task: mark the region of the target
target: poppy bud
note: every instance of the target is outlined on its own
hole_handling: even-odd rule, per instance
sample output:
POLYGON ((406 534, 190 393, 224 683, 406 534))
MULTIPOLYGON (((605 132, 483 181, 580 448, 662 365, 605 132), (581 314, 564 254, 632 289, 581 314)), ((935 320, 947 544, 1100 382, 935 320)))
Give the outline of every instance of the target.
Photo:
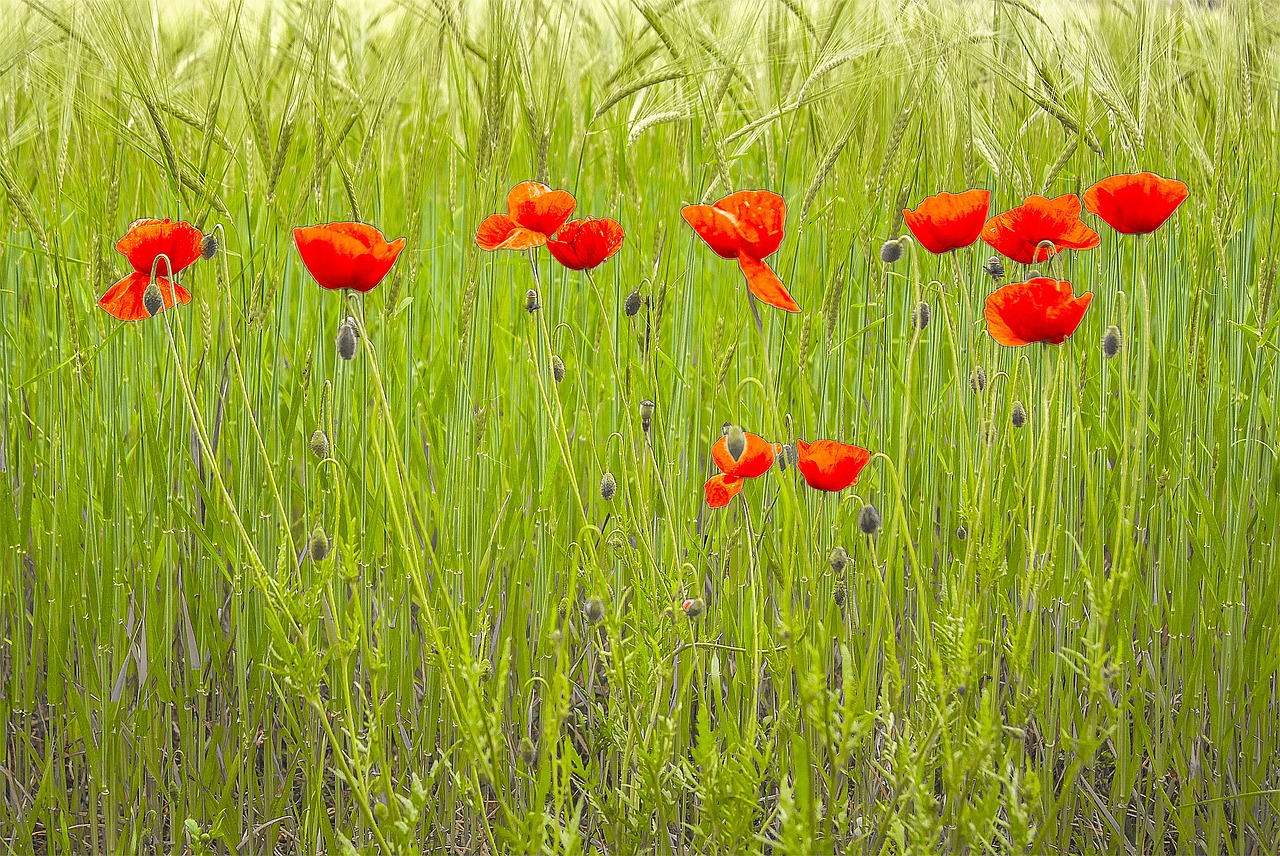
POLYGON ((1015 401, 1012 409, 1011 420, 1013 427, 1019 429, 1025 426, 1027 419, 1027 415, 1023 404, 1019 401, 1015 401))
POLYGON ((330 550, 330 542, 326 534, 321 526, 317 525, 310 537, 308 544, 308 551, 312 559, 317 562, 322 561, 328 554, 330 550))
POLYGON ((872 536, 880 532, 882 525, 881 516, 875 507, 871 505, 865 505, 859 512, 857 522, 860 530, 864 535, 872 536))
POLYGON ((318 459, 323 460, 328 458, 330 454, 330 444, 326 434, 322 429, 316 429, 310 437, 309 444, 311 450, 314 456, 318 459))
POLYGON ((704 614, 706 606, 705 601, 701 598, 695 598, 691 599, 686 599, 682 604, 681 608, 690 620, 696 620, 704 614))
POLYGON ((833 591, 833 599, 837 606, 843 607, 847 596, 847 588, 845 582, 841 579, 836 585, 833 591))
POLYGON ((1027 272, 1026 276, 1028 280, 1042 277, 1042 273, 1036 269, 1032 269, 1027 272))
POLYGON ((919 330, 924 330, 928 325, 930 321, 930 305, 926 302, 922 301, 913 309, 912 316, 912 323, 915 328, 919 330))
POLYGON ((525 299, 525 307, 528 312, 532 313, 541 308, 541 305, 538 293, 536 289, 530 289, 526 292, 525 299))
POLYGON ((553 645, 558 645, 562 639, 562 633, 559 629, 555 629, 548 634, 548 642, 553 645))
POLYGON ((557 355, 553 355, 550 362, 551 371, 553 378, 557 384, 562 382, 565 378, 566 370, 565 366, 561 358, 557 355))
POLYGON ((605 615, 605 606, 602 600, 597 597, 591 597, 585 603, 583 609, 584 616, 589 623, 597 623, 603 619, 605 615))
POLYGON ((600 492, 602 497, 607 501, 611 500, 616 493, 617 485, 615 477, 607 471, 602 477, 600 484, 600 492))
POLYGON ((726 422, 722 424, 722 436, 728 437, 727 436, 732 427, 732 423, 726 422))
POLYGON ((987 375, 983 367, 978 366, 971 370, 969 377, 969 382, 972 390, 976 393, 982 393, 985 389, 987 382, 987 375))
POLYGON ((651 430, 652 418, 654 413, 655 405, 653 401, 647 399, 641 401, 639 407, 640 416, 642 431, 647 433, 651 430))
POLYGON ((898 261, 903 256, 903 248, 901 242, 897 239, 889 239, 882 245, 879 255, 882 262, 891 265, 898 261))
POLYGON ((201 243, 201 257, 205 260, 209 260, 213 258, 217 255, 219 248, 219 243, 215 233, 210 233, 203 236, 201 243))
POLYGON ((1117 326, 1111 325, 1105 330, 1103 341, 1103 348, 1104 356, 1108 359, 1114 358, 1118 353, 1122 345, 1122 339, 1120 330, 1117 326))
POLYGON ((154 316, 163 309, 163 298, 159 287, 157 283, 153 281, 147 287, 144 292, 143 299, 143 306, 150 316, 154 316))
POLYGON ((829 564, 833 571, 838 574, 842 572, 849 562, 850 557, 846 550, 842 547, 835 547, 832 551, 829 558, 829 564))
POLYGON ((341 359, 349 361, 354 359, 358 334, 356 326, 351 319, 347 317, 340 325, 336 340, 337 352, 341 359))
POLYGON ((967 540, 969 534, 967 529, 962 523, 956 530, 955 535, 956 539, 962 541, 967 540))
POLYGON ((735 462, 740 461, 746 449, 746 438, 745 433, 741 427, 737 425, 731 425, 726 436, 726 447, 728 452, 735 462))
POLYGON ((624 314, 628 317, 632 317, 637 314, 641 306, 641 296, 638 289, 631 292, 624 301, 624 314))
POLYGON ((1005 275, 1005 268, 1001 260, 998 256, 990 256, 983 266, 983 270, 994 280, 1000 280, 1005 275))
POLYGON ((780 471, 785 471, 789 465, 794 465, 795 461, 795 457, 794 446, 790 444, 783 444, 779 452, 776 456, 778 467, 780 471))

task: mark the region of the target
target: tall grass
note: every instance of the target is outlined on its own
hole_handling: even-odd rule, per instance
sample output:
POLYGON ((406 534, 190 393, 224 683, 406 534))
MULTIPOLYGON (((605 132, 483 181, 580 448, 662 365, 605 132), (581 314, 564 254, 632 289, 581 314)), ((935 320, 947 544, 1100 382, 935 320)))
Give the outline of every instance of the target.
POLYGON ((0 469, 11 494, 0 507, 0 848, 12 853, 617 852, 1275 852, 1280 835, 1280 469, 1277 465, 1276 187, 1280 185, 1280 33, 1267 4, 751 0, 648 2, 154 4, 10 1, 0 24, 0 265, 0 469), (1192 196, 1162 231, 1056 259, 1047 269, 1097 297, 1066 345, 1002 350, 983 334, 984 248, 881 264, 879 245, 903 229, 898 211, 937 190, 988 187, 999 211, 1031 194, 1079 192, 1103 175, 1141 168, 1184 179, 1192 196), (480 253, 473 232, 514 183, 531 177, 574 192, 581 212, 620 220, 627 245, 590 280, 537 255, 480 253), (737 271, 698 243, 679 208, 749 186, 775 189, 789 201, 788 235, 773 262, 804 312, 754 314, 737 271), (94 305, 124 267, 113 242, 140 216, 186 218, 222 238, 223 254, 183 274, 194 303, 141 323, 118 324, 94 305), (812 493, 790 468, 752 483, 728 509, 702 507, 710 444, 728 421, 780 442, 828 436, 876 453, 858 485, 838 496, 812 493), (361 301, 319 289, 292 249, 292 226, 359 217, 410 243, 388 280, 361 301), (349 311, 364 329, 355 361, 338 360, 333 336, 349 311), (1103 357, 1102 332, 1114 323, 1124 338, 1118 357, 1103 357), (856 527, 868 503, 885 522, 874 537, 856 527), (307 556, 317 526, 334 545, 323 561, 307 556), (917 333, 911 312, 923 299, 933 320, 917 333), (707 612, 691 621, 679 603, 701 596, 707 612), (316 429, 331 442, 323 461, 308 446, 316 429), (642 399, 656 402, 650 431, 639 425, 642 399), (619 487, 608 502, 597 489, 606 471, 619 487))

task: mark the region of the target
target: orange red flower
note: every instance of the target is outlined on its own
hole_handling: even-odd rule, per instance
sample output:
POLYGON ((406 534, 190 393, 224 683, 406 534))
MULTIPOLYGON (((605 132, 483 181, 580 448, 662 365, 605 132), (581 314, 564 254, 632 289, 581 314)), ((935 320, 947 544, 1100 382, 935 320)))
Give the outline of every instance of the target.
POLYGON ((1125 234, 1144 234, 1153 232, 1161 227, 1188 196, 1188 186, 1180 180, 1164 178, 1151 172, 1115 175, 1099 181, 1086 190, 1083 199, 1085 208, 1107 222, 1116 231, 1125 234))
POLYGON ((502 249, 525 250, 544 245, 558 231, 575 209, 577 200, 567 191, 552 189, 538 182, 527 181, 516 185, 508 194, 508 214, 492 214, 481 223, 476 236, 477 244, 486 251, 502 249))
POLYGON ((789 312, 798 312, 800 308, 776 274, 763 260, 777 250, 784 236, 786 206, 782 196, 768 191, 740 191, 724 197, 713 205, 689 205, 682 208, 682 216, 710 248, 724 259, 737 259, 752 294, 764 303, 789 312))
POLYGON ((797 467, 810 487, 827 492, 838 492, 854 484, 870 459, 870 452, 860 447, 831 440, 818 440, 811 444, 803 440, 797 440, 798 461, 797 467))
POLYGON ((987 219, 990 197, 990 191, 974 189, 957 194, 942 192, 924 199, 914 210, 904 209, 903 213, 906 224, 919 243, 931 253, 940 254, 972 245, 980 236, 987 219))
POLYGON ((188 303, 192 300, 190 292, 170 279, 200 258, 204 236, 196 227, 184 221, 173 222, 169 219, 141 219, 133 223, 126 234, 117 242, 116 248, 129 262, 134 272, 115 283, 98 301, 100 307, 117 319, 129 321, 151 317, 144 304, 144 295, 150 284, 153 270, 163 302, 163 309, 171 308, 175 302, 188 303))
POLYGON ((1041 196, 1033 195, 1026 198, 1022 205, 991 218, 981 231, 983 240, 1006 257, 1024 264, 1042 262, 1064 249, 1084 250, 1096 247, 1100 241, 1099 235, 1080 219, 1081 200, 1073 194, 1066 194, 1051 200, 1041 196), (1044 242, 1052 243, 1052 248, 1039 246, 1044 242))
POLYGON ((1093 297, 1091 292, 1075 297, 1070 283, 1039 276, 1026 282, 1006 284, 986 298, 985 313, 990 335, 1001 345, 1015 347, 1037 342, 1060 344, 1077 329, 1093 297))
POLYGON ((303 262, 315 280, 325 289, 350 289, 360 292, 369 292, 382 281, 407 243, 404 237, 388 243, 381 231, 372 226, 356 222, 336 222, 327 224, 294 228, 294 239, 303 262))
POLYGON ((589 270, 597 267, 617 252, 622 245, 625 236, 620 224, 609 218, 597 219, 588 217, 563 223, 554 238, 548 239, 547 246, 552 256, 564 266, 572 270, 589 270))
POLYGON ((721 473, 708 480, 704 486, 704 492, 708 506, 714 508, 725 507, 741 490, 745 479, 758 477, 767 472, 773 465, 776 453, 775 445, 752 433, 742 432, 745 440, 741 453, 735 458, 729 447, 728 436, 721 437, 712 447, 712 459, 721 473))

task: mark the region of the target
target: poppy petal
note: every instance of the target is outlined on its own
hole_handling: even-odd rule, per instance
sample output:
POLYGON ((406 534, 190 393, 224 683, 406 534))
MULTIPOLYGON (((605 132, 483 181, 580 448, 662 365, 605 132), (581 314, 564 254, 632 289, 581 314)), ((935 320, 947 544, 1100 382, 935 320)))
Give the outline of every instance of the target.
POLYGON ((811 444, 797 439, 798 462, 797 467, 808 484, 816 489, 828 492, 838 492, 856 483, 862 470, 870 460, 870 452, 860 447, 831 440, 818 440, 811 444))
POLYGON ((476 240, 481 249, 492 251, 500 249, 517 250, 526 250, 541 246, 548 241, 545 234, 521 227, 509 215, 495 214, 488 217, 484 220, 477 231, 476 240))
POLYGON ((990 191, 974 189, 957 194, 942 192, 926 198, 913 210, 903 209, 904 221, 919 243, 931 253, 939 254, 969 246, 977 241, 987 220, 990 197, 990 191))
POLYGON ((360 292, 369 292, 383 280, 407 243, 404 237, 388 243, 377 228, 362 223, 341 222, 294 228, 295 243, 306 267, 318 284, 327 289, 350 289, 360 292))
POLYGON ((777 250, 783 238, 786 210, 785 200, 779 195, 770 191, 752 190, 733 193, 715 203, 715 208, 733 218, 744 249, 755 259, 765 259, 777 250))
POLYGON ((774 445, 755 434, 744 431, 746 442, 742 455, 736 461, 729 451, 726 437, 722 437, 712 445, 712 458, 717 467, 727 475, 740 478, 755 478, 769 471, 774 462, 774 445))
MULTIPOLYGON (((98 305, 109 314, 120 320, 131 321, 146 319, 151 316, 144 306, 144 295, 151 281, 149 273, 134 272, 115 283, 98 301, 98 305)), ((164 277, 157 277, 156 282, 161 294, 164 309, 172 308, 176 300, 183 304, 190 303, 192 296, 188 290, 164 277)))
POLYGON ((1001 345, 1016 347, 1038 342, 1060 344, 1077 329, 1093 297, 1091 292, 1075 297, 1070 283, 1040 276, 1023 283, 1009 283, 986 297, 984 314, 988 323, 988 333, 1001 345))
POLYGON ((562 265, 573 270, 590 270, 603 263, 620 249, 625 236, 620 224, 609 218, 598 219, 588 218, 564 223, 555 239, 548 240, 547 245, 550 252, 562 265))
MULTIPOLYGON (((540 182, 527 181, 516 185, 508 194, 508 214, 520 227, 548 236, 554 234, 569 217, 576 207, 576 200, 569 192, 561 190, 553 190, 540 182)), ((508 249, 524 249, 528 247, 502 247, 508 249)))
POLYGON ((743 479, 725 475, 717 475, 708 480, 704 486, 704 492, 707 504, 712 508, 720 508, 729 504, 733 497, 740 493, 743 485, 743 479))
POLYGON ((196 227, 184 221, 173 222, 168 219, 143 219, 134 222, 128 231, 116 244, 116 250, 125 256, 135 271, 150 275, 158 257, 164 254, 171 269, 166 269, 165 261, 160 261, 157 270, 158 275, 171 276, 180 272, 200 258, 204 236, 196 227))
POLYGON ((772 269, 763 262, 740 251, 738 258, 741 269, 746 277, 748 286, 752 294, 768 305, 790 312, 799 312, 800 308, 772 269))
POLYGON ((1083 201, 1086 208, 1106 222, 1116 231, 1125 234, 1147 234, 1160 228, 1188 196, 1188 188, 1184 182, 1174 179, 1167 179, 1150 172, 1116 175, 1103 179, 1086 190, 1083 201))
POLYGON ((715 207, 706 205, 691 205, 683 207, 681 214, 685 220, 711 249, 723 258, 731 259, 736 257, 742 242, 737 230, 735 221, 733 217, 715 207))

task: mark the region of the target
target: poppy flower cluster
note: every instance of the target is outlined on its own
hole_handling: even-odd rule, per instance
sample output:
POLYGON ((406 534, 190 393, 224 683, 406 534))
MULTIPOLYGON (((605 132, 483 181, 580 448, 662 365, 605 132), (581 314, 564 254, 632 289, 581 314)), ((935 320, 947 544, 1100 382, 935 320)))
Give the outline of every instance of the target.
MULTIPOLYGON (((971 190, 956 194, 944 192, 926 198, 914 209, 903 209, 904 221, 920 245, 936 255, 971 246, 979 237, 1003 256, 1023 264, 1043 263, 1065 249, 1086 250, 1099 246, 1102 237, 1081 219, 1082 210, 1088 210, 1121 234, 1147 234, 1160 228, 1189 195, 1185 183, 1144 172, 1110 176, 1089 187, 1082 199, 1069 193, 1052 199, 1032 194, 1020 205, 986 220, 990 196, 987 190, 971 190)), ((1091 292, 1076 297, 1069 282, 1036 276, 1027 281, 1006 284, 986 298, 985 312, 989 334, 1002 345, 1019 346, 1037 342, 1060 344, 1077 329, 1092 298, 1091 292)), ((1004 271, 1001 264, 987 269, 1004 271)))
MULTIPOLYGON (((712 460, 720 472, 705 483, 704 493, 707 504, 713 508, 725 507, 741 491, 746 480, 760 477, 770 469, 781 450, 780 444, 768 442, 758 435, 743 431, 739 426, 730 426, 729 430, 711 446, 712 460)), ((860 447, 829 440, 818 440, 811 444, 799 439, 796 445, 798 456, 796 465, 809 487, 826 492, 838 492, 854 484, 870 459, 870 452, 860 447)))
POLYGON ((173 306, 175 302, 186 304, 192 300, 191 292, 171 279, 207 254, 206 247, 216 248, 216 241, 202 234, 198 228, 185 221, 174 222, 169 219, 141 219, 134 222, 116 245, 116 250, 128 260, 133 272, 116 282, 98 301, 100 307, 115 318, 127 321, 142 320, 173 306), (154 276, 155 289, 151 288, 154 276))
POLYGON ((620 223, 610 218, 587 218, 568 221, 576 206, 576 199, 565 190, 554 190, 539 182, 527 181, 516 185, 508 194, 508 213, 490 215, 480 225, 476 234, 476 243, 485 251, 508 250, 529 250, 546 245, 552 256, 566 268, 577 271, 594 269, 612 256, 621 248, 625 235, 620 223))

